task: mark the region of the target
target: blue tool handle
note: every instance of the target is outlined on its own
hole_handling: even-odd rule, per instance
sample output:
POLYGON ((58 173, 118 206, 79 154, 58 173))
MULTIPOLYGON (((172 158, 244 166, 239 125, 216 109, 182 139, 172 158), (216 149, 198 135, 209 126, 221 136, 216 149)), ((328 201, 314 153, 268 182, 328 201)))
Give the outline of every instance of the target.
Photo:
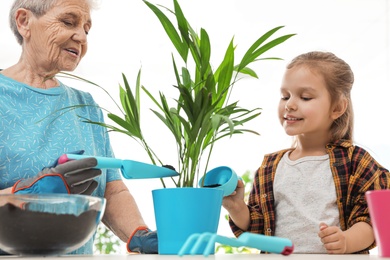
POLYGON ((213 236, 217 236, 216 242, 217 242, 224 245, 228 245, 234 247, 240 247, 247 246, 247 244, 236 238, 227 237, 223 236, 215 235, 213 236))
POLYGON ((97 159, 98 164, 97 164, 96 168, 102 169, 113 168, 121 168, 122 166, 122 160, 108 157, 103 157, 86 155, 70 154, 66 154, 67 158, 70 160, 76 160, 80 159, 93 157, 97 159))
POLYGON ((261 234, 257 234, 248 232, 245 232, 239 236, 238 240, 242 241, 245 245, 245 246, 259 249, 259 250, 271 253, 274 253, 288 255, 292 253, 294 248, 292 241, 288 239, 274 236, 266 236, 261 234))

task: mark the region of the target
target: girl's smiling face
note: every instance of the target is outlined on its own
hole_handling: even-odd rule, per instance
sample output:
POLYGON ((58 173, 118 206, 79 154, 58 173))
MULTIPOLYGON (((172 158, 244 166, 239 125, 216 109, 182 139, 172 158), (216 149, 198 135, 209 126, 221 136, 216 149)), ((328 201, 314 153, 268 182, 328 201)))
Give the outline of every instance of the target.
POLYGON ((30 15, 29 28, 30 31, 28 37, 24 39, 25 51, 29 57, 33 60, 40 69, 47 71, 73 71, 77 66, 86 53, 87 49, 87 34, 91 27, 90 9, 87 1, 81 0, 59 0, 44 16, 37 17, 32 14, 30 15))
POLYGON ((328 136, 331 125, 334 119, 332 112, 332 108, 330 96, 325 83, 323 76, 304 66, 297 66, 286 70, 282 81, 281 92, 281 97, 278 110, 280 122, 288 135, 292 136, 296 136, 300 135, 305 136, 328 136))

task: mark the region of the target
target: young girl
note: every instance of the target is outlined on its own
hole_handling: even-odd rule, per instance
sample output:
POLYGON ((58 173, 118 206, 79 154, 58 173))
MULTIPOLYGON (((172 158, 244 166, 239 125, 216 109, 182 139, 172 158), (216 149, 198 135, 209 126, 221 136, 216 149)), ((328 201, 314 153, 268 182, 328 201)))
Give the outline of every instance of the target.
POLYGON ((288 65, 281 85, 281 99, 279 105, 279 120, 287 134, 294 137, 294 144, 292 148, 265 155, 263 162, 255 176, 253 186, 247 206, 244 201, 244 184, 239 180, 235 193, 223 199, 223 206, 229 212, 231 228, 237 237, 244 231, 288 238, 294 243, 294 253, 326 253, 333 254, 356 253, 367 253, 376 245, 364 192, 369 190, 389 188, 389 172, 373 159, 367 151, 353 144, 353 112, 350 94, 354 79, 350 66, 332 53, 324 52, 310 52, 298 56, 288 65))

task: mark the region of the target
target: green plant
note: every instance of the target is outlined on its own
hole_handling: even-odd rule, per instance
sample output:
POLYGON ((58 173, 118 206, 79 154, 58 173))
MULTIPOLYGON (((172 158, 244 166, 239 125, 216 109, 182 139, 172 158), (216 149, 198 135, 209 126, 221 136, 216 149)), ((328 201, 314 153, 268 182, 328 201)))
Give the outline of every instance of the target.
POLYGON ((178 53, 172 55, 173 70, 176 80, 174 87, 179 94, 174 99, 174 106, 170 105, 166 96, 161 91, 157 98, 140 83, 141 69, 138 74, 134 94, 124 74, 123 75, 124 87, 120 86, 120 95, 122 115, 108 113, 108 116, 116 125, 87 121, 104 126, 110 130, 123 133, 139 142, 150 158, 153 164, 163 164, 146 140, 142 132, 140 108, 140 88, 144 91, 157 107, 153 112, 169 130, 174 138, 177 151, 177 163, 175 167, 180 175, 177 180, 172 177, 175 187, 194 187, 201 174, 205 174, 216 142, 226 137, 230 137, 236 134, 248 133, 259 134, 252 130, 243 128, 244 124, 254 119, 261 114, 261 108, 247 109, 239 106, 237 101, 230 102, 229 98, 236 83, 240 80, 240 75, 258 78, 255 71, 248 67, 252 62, 269 59, 280 60, 280 58, 260 58, 264 53, 287 40, 295 34, 284 35, 269 41, 271 36, 284 26, 280 26, 270 30, 256 40, 247 51, 239 63, 235 64, 235 46, 232 39, 228 45, 222 61, 214 70, 211 61, 211 47, 209 35, 205 29, 201 28, 199 34, 193 30, 183 13, 177 0, 173 0, 174 12, 163 6, 156 6, 147 1, 143 1, 156 15, 178 53), (177 29, 162 10, 166 11, 176 19, 177 29), (182 66, 177 61, 177 54, 181 60, 182 66), (206 158, 204 162, 200 163, 202 158, 206 158), (194 73, 190 72, 192 67, 194 73))
POLYGON ((105 225, 101 223, 101 224, 98 226, 94 243, 94 253, 97 254, 113 254, 118 253, 119 249, 120 245, 121 246, 119 238, 114 235, 105 225))

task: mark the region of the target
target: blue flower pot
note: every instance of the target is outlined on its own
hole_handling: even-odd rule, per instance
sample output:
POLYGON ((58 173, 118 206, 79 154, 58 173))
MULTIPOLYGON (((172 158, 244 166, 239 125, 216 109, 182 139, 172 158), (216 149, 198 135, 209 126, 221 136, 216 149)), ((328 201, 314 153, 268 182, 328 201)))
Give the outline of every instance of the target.
MULTIPOLYGON (((158 250, 159 254, 163 254, 172 255, 177 254, 189 236, 195 233, 202 233, 206 232, 217 233, 222 203, 223 194, 223 190, 208 188, 166 188, 152 191, 155 215, 158 238, 158 250)), ((195 253, 198 254, 203 254, 204 247, 195 253)))

